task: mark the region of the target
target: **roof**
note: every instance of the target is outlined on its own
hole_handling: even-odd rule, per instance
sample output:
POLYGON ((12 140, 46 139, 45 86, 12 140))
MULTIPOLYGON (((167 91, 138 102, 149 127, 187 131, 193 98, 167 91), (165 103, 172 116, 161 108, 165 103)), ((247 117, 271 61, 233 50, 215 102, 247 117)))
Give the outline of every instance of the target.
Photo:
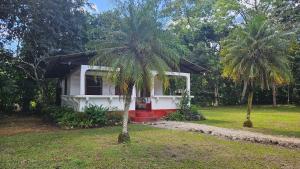
MULTIPOLYGON (((69 54, 65 55, 57 55, 50 58, 46 60, 46 70, 45 77, 48 78, 59 78, 63 77, 67 74, 68 74, 73 70, 77 68, 81 65, 89 65, 89 63, 90 59, 96 55, 96 51, 88 51, 90 52, 85 52, 69 54)), ((193 63, 190 61, 186 59, 180 59, 180 72, 183 72, 195 74, 201 74, 205 72, 210 71, 209 70, 203 67, 193 63)))

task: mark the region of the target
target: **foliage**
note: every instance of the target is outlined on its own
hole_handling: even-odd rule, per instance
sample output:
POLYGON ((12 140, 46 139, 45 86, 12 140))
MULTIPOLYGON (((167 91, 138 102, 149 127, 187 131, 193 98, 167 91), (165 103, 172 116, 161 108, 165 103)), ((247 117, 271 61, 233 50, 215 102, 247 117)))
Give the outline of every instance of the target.
MULTIPOLYGON (((48 58, 54 55, 80 51, 84 49, 87 39, 85 34, 87 21, 86 16, 87 14, 85 10, 88 4, 86 0, 76 0, 72 1, 66 0, 53 0, 51 1, 45 0, 25 1, 13 0, 5 0, 1 4, 1 9, 0 22, 1 32, 0 45, 4 44, 7 46, 16 46, 14 53, 15 57, 11 58, 14 70, 21 72, 26 75, 25 81, 29 80, 33 81, 33 88, 36 89, 34 94, 37 101, 44 104, 51 100, 49 95, 52 85, 49 85, 49 80, 45 80, 45 69, 47 64, 48 58)), ((26 103, 24 103, 25 109, 29 103, 28 99, 25 99, 26 103)), ((27 97, 26 95, 20 97, 27 97)))
POLYGON ((190 100, 191 100, 188 92, 185 89, 185 91, 182 95, 182 97, 178 106, 178 110, 176 112, 172 113, 169 114, 166 118, 166 120, 184 121, 186 120, 189 121, 193 121, 206 120, 206 118, 199 112, 197 107, 193 106, 190 105, 190 100))
POLYGON ((168 115, 165 119, 167 120, 174 121, 184 121, 185 119, 184 115, 180 112, 178 111, 174 112, 173 112, 168 115))
POLYGON ((194 103, 205 105, 218 105, 220 101, 221 90, 220 90, 223 83, 220 72, 222 68, 219 59, 219 40, 228 33, 227 32, 226 28, 219 28, 220 24, 215 22, 214 13, 215 11, 214 6, 217 1, 213 0, 187 1, 176 0, 166 4, 165 14, 172 17, 172 21, 169 27, 181 40, 184 45, 189 49, 189 53, 188 58, 193 62, 207 69, 207 70, 204 74, 192 76, 192 82, 191 93, 195 96, 194 103))
POLYGON ((84 111, 86 115, 90 117, 89 118, 93 121, 90 122, 93 124, 102 124, 102 125, 106 124, 108 120, 107 118, 107 114, 109 109, 105 107, 104 108, 101 104, 100 106, 94 105, 88 105, 90 106, 86 107, 84 111))
MULTIPOLYGON (((269 22, 264 14, 257 13, 249 20, 247 20, 245 25, 237 28, 225 39, 222 42, 222 48, 221 55, 223 56, 222 61, 224 67, 223 72, 223 76, 229 78, 238 83, 245 83, 248 87, 249 85, 248 98, 247 121, 250 121, 250 115, 252 108, 254 90, 254 86, 257 85, 264 89, 269 89, 270 84, 277 84, 282 85, 290 82, 291 76, 289 59, 287 54, 289 41, 288 38, 291 33, 282 31, 278 26, 269 22)), ((245 122, 246 126, 252 126, 249 122, 245 122)))
POLYGON ((245 28, 239 27, 232 32, 229 37, 223 40, 221 53, 224 58, 222 61, 225 66, 224 68, 223 75, 237 81, 245 80, 248 81, 252 80, 257 82, 257 84, 263 88, 269 88, 269 84, 271 84, 273 80, 280 84, 290 80, 290 73, 288 57, 286 53, 288 48, 288 42, 287 38, 289 34, 282 31, 274 25, 269 23, 263 15, 257 15, 252 18, 246 26, 245 28))
POLYGON ((21 101, 23 98, 21 97, 22 93, 24 90, 20 84, 24 79, 24 74, 23 74, 15 69, 11 62, 12 53, 9 51, 2 48, 0 48, 0 112, 3 112, 10 113, 14 110, 16 105, 21 106, 21 101))
POLYGON ((43 109, 42 112, 47 120, 53 121, 59 125, 59 126, 67 128, 83 128, 100 127, 114 125, 118 125, 122 119, 116 114, 110 115, 113 113, 109 112, 108 113, 108 108, 102 106, 90 105, 85 108, 84 112, 75 112, 72 108, 64 107, 50 106, 43 109))
POLYGON ((151 88, 150 78, 152 77, 151 70, 157 70, 160 79, 165 80, 164 72, 176 66, 179 60, 179 56, 183 51, 176 38, 169 32, 163 29, 162 25, 159 21, 157 9, 158 3, 155 1, 144 1, 146 0, 136 1, 131 0, 120 4, 120 8, 113 12, 108 12, 98 16, 100 17, 95 19, 96 26, 92 31, 91 37, 90 48, 97 50, 98 54, 99 55, 92 60, 92 65, 97 65, 104 64, 112 67, 114 71, 107 76, 118 85, 124 95, 127 93, 129 83, 134 83, 139 90, 144 87, 151 88), (101 22, 100 18, 105 21, 106 22, 101 22), (97 34, 93 32, 102 32, 97 34))

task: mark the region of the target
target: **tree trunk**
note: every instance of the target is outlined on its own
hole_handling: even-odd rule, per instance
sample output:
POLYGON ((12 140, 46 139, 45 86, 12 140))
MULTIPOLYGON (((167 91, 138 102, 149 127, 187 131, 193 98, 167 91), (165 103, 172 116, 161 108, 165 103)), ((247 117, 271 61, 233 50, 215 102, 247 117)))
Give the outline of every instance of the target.
POLYGON ((272 91, 273 103, 273 107, 276 107, 277 106, 276 99, 276 94, 277 96, 276 91, 276 85, 274 82, 272 85, 272 91))
POLYGON ((41 98, 40 98, 42 106, 47 105, 49 105, 50 101, 48 86, 47 82, 44 80, 40 82, 39 81, 38 85, 40 89, 41 93, 41 98))
POLYGON ((132 94, 134 83, 132 83, 128 85, 128 91, 126 95, 123 97, 125 97, 124 99, 125 103, 123 116, 123 120, 122 127, 123 125, 122 131, 119 136, 118 139, 118 143, 123 143, 128 142, 130 141, 130 137, 128 131, 128 123, 129 115, 128 117, 129 112, 130 104, 132 100, 132 94))
POLYGON ((219 92, 217 84, 215 84, 214 95, 215 99, 214 106, 219 106, 219 97, 218 99, 219 95, 219 92))
POLYGON ((246 119, 249 120, 250 120, 250 116, 252 109, 253 94, 253 91, 250 91, 248 95, 248 99, 247 110, 247 114, 246 119))
POLYGON ((125 107, 123 115, 123 125, 122 132, 123 134, 127 134, 128 132, 128 124, 129 110, 131 101, 131 97, 130 99, 126 99, 125 102, 125 107))
POLYGON ((245 97, 247 89, 248 83, 249 82, 245 80, 243 85, 243 89, 241 97, 241 99, 240 103, 243 104, 245 101, 245 97))
POLYGON ((250 82, 249 89, 248 98, 247 111, 246 120, 243 125, 245 127, 253 127, 253 125, 251 121, 250 116, 252 110, 253 94, 254 93, 253 90, 253 82, 250 82))
POLYGON ((290 102, 290 96, 289 91, 290 93, 289 89, 289 85, 287 85, 287 89, 288 87, 287 92, 287 103, 289 106, 290 102))

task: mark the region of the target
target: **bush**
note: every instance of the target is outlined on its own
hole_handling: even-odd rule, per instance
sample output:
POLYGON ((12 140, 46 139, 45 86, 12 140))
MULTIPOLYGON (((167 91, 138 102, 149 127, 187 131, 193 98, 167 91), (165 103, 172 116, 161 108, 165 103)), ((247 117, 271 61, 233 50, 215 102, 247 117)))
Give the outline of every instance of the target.
POLYGON ((189 121, 196 121, 205 120, 207 119, 203 116, 201 112, 199 112, 197 107, 192 105, 190 108, 191 109, 186 110, 185 114, 184 112, 185 116, 185 119, 189 121))
POLYGON ((111 125, 115 125, 119 124, 122 119, 122 117, 121 116, 113 115, 114 114, 108 111, 109 109, 102 106, 90 105, 84 109, 84 112, 75 112, 72 108, 64 107, 50 106, 46 108, 42 109, 42 113, 43 113, 46 120, 49 120, 54 122, 60 126, 62 127, 69 128, 84 128, 99 127, 111 125))
POLYGON ((107 125, 113 125, 111 126, 116 125, 120 125, 122 124, 123 116, 122 117, 123 113, 121 112, 109 112, 107 115, 107 120, 108 118, 107 125))
POLYGON ((177 111, 172 113, 171 113, 165 118, 166 120, 175 121, 184 121, 185 119, 184 115, 179 111, 177 111))
POLYGON ((61 119, 64 115, 65 117, 65 114, 72 114, 76 112, 71 108, 67 107, 50 106, 47 107, 43 107, 41 110, 41 113, 43 116, 45 120, 52 121, 56 123, 58 123, 60 118, 61 119))
POLYGON ((95 124, 95 126, 104 126, 108 123, 108 119, 107 115, 109 110, 108 108, 101 106, 103 105, 98 106, 94 105, 88 105, 90 106, 86 107, 84 111, 90 120, 91 120, 92 124, 95 124))
POLYGON ((185 91, 182 96, 182 98, 179 104, 179 108, 178 111, 175 112, 168 115, 166 119, 166 120, 183 121, 193 121, 206 120, 206 118, 199 112, 197 107, 192 105, 191 107, 189 104, 190 100, 189 93, 186 91, 185 91))

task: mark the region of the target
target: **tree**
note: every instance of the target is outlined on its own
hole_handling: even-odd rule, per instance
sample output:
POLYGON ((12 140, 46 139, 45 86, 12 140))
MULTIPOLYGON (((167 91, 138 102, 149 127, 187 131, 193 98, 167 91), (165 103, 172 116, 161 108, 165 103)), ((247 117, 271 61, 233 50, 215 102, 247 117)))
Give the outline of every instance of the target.
POLYGON ((289 81, 291 76, 290 73, 289 60, 286 51, 287 51, 289 42, 287 38, 291 33, 285 33, 275 25, 270 23, 263 14, 256 14, 243 26, 237 28, 226 38, 222 42, 222 50, 221 55, 223 56, 222 61, 224 67, 223 74, 224 76, 232 79, 237 82, 244 80, 248 81, 248 104, 246 120, 244 123, 244 127, 253 127, 252 123, 250 119, 250 114, 252 109, 253 91, 255 85, 259 85, 262 89, 267 88, 269 89, 270 84, 273 82, 289 81))
POLYGON ((189 50, 189 60, 208 69, 210 71, 205 75, 192 75, 192 92, 194 93, 195 97, 194 101, 211 104, 215 106, 218 106, 220 102, 220 89, 222 85, 222 80, 220 72, 221 66, 219 60, 219 55, 218 44, 223 32, 218 31, 218 26, 213 17, 215 0, 201 0, 197 1, 191 0, 174 0, 166 3, 163 11, 165 15, 172 18, 172 21, 167 28, 173 32, 181 39, 181 43, 185 45, 189 50), (198 86, 202 83, 201 87, 198 86), (204 96, 204 99, 200 98, 204 96))
POLYGON ((8 43, 12 41, 17 43, 17 49, 14 55, 13 64, 16 67, 22 72, 26 74, 26 78, 33 81, 41 94, 38 100, 42 103, 48 103, 49 97, 48 82, 46 81, 44 76, 47 59, 57 54, 64 54, 79 51, 83 51, 87 40, 86 35, 86 15, 85 6, 90 4, 85 0, 77 0, 73 1, 65 0, 54 0, 50 1, 44 0, 31 0, 27 1, 13 0, 4 0, 3 4, 1 3, 1 9, 5 9, 1 13, 0 22, 0 26, 6 34, 0 38, 0 43, 8 43), (2 8, 2 5, 6 6, 2 8))
POLYGON ((93 42, 91 43, 91 47, 97 49, 98 55, 92 59, 91 65, 97 65, 104 64, 112 67, 112 71, 106 75, 120 88, 124 101, 123 128, 118 138, 118 142, 121 143, 129 141, 130 139, 128 131, 128 113, 130 104, 132 100, 132 93, 134 86, 138 89, 144 88, 148 89, 152 88, 151 84, 152 78, 152 70, 156 70, 160 79, 165 83, 167 78, 164 73, 166 71, 177 66, 180 53, 177 51, 181 51, 180 47, 172 34, 163 29, 163 25, 159 21, 159 0, 154 0, 150 1, 146 0, 129 0, 127 1, 119 2, 119 8, 114 12, 109 12, 101 15, 103 22, 100 21, 98 31, 92 30, 93 42))
POLYGON ((13 109, 13 104, 17 103, 20 98, 18 96, 20 95, 18 95, 20 91, 19 87, 17 85, 16 79, 20 76, 13 67, 10 61, 11 55, 12 55, 9 51, 5 50, 1 47, 0 50, 0 59, 1 57, 0 64, 0 113, 7 112, 11 112, 13 109))

